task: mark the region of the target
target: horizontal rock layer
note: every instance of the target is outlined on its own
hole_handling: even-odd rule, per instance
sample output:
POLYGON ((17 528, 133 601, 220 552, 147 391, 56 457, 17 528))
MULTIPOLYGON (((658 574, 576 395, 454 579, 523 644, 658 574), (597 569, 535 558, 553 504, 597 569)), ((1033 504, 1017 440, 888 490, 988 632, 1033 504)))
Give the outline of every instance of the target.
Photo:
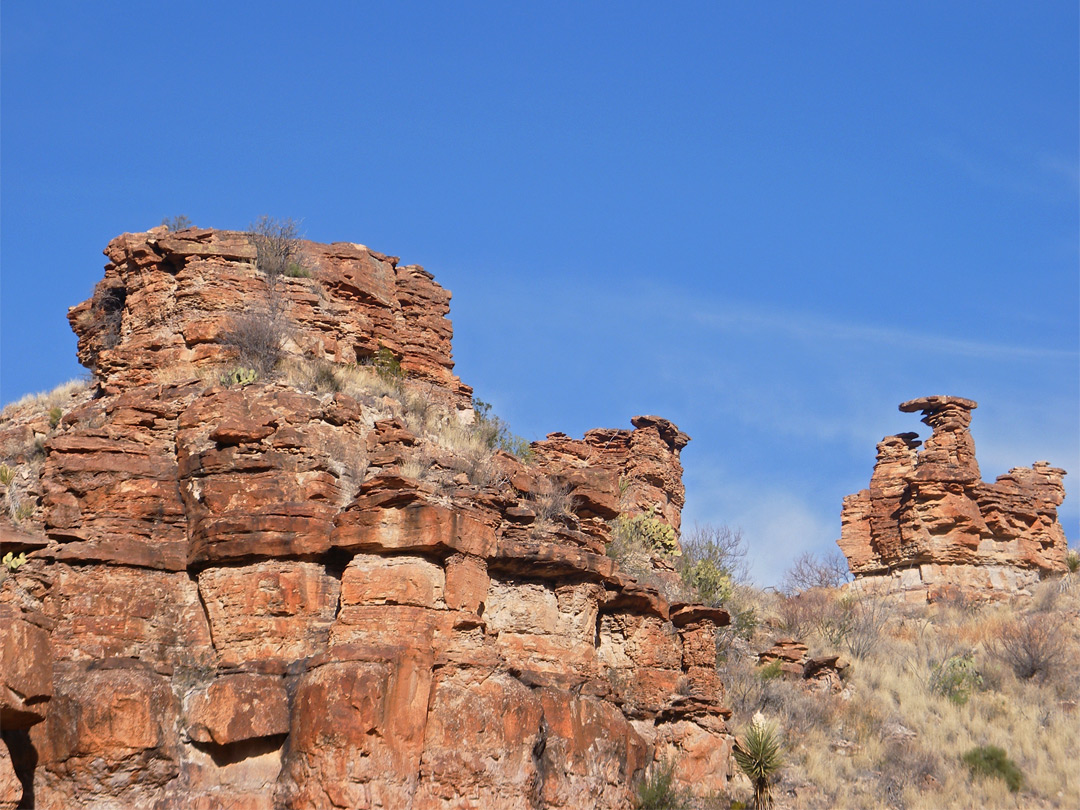
MULTIPOLYGON (((677 527, 683 499, 679 454, 689 438, 659 417, 635 417, 632 430, 592 430, 578 441, 557 433, 534 445, 531 465, 499 451, 478 457, 454 435, 469 391, 451 375, 447 295, 424 272, 354 245, 304 245, 314 279, 282 279, 295 323, 294 352, 340 363, 353 362, 380 345, 391 346, 449 415, 442 427, 411 423, 382 398, 307 391, 272 381, 232 387, 204 382, 194 373, 219 361, 221 321, 263 290, 244 234, 190 230, 127 235, 109 244, 110 264, 93 300, 72 310, 81 358, 101 375, 97 396, 82 396, 52 425, 40 425, 34 512, 17 527, 0 522, 5 544, 30 551, 30 560, 0 585, 0 723, 0 801, 42 808, 449 808, 626 807, 647 765, 664 757, 678 762, 678 778, 703 794, 727 785, 731 739, 715 664, 715 633, 729 620, 724 610, 675 604, 625 574, 605 552, 611 517, 647 511, 677 527)), ((22 430, 13 419, 0 436, 22 430)))

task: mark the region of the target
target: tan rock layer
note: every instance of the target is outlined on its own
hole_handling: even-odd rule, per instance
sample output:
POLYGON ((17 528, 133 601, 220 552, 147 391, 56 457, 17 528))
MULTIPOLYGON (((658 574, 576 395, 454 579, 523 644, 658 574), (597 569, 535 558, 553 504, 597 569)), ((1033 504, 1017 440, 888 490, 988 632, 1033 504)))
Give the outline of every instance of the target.
POLYGON ((1063 471, 1038 461, 1031 468, 1015 468, 992 483, 982 482, 969 427, 975 402, 957 397, 933 396, 902 403, 903 412, 922 412, 924 421, 934 432, 921 449, 913 432, 887 437, 878 444, 877 462, 868 488, 843 499, 841 548, 855 577, 874 577, 879 584, 890 580, 891 572, 914 571, 902 578, 903 589, 939 590, 949 582, 951 569, 957 588, 979 590, 1010 590, 1018 581, 1030 582, 1030 577, 984 577, 971 573, 981 566, 1045 573, 1063 570, 1067 543, 1056 513, 1064 498, 1063 471), (918 572, 931 565, 935 573, 929 580, 918 572))

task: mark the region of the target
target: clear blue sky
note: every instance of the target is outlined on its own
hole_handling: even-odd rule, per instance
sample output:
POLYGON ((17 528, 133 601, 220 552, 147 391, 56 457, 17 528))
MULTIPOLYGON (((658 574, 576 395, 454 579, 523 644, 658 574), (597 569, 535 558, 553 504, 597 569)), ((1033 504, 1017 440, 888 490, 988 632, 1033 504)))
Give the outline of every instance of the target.
POLYGON ((912 397, 947 392, 978 400, 974 432, 985 478, 1043 458, 1070 471, 1062 517, 1072 542, 1080 535, 1080 210, 1078 184, 1078 10, 1075 0, 1042 2, 362 3, 43 3, 12 1, 2 8, 0 399, 5 402, 81 374, 65 309, 88 296, 102 272, 101 248, 117 233, 147 229, 178 213, 203 226, 242 229, 261 214, 299 218, 309 239, 358 241, 426 267, 452 292, 457 372, 525 437, 628 424, 635 413, 665 414, 695 439, 686 449, 687 519, 743 527, 759 582, 773 583, 800 550, 833 550, 842 496, 867 484, 881 436, 925 427, 895 406, 912 397))

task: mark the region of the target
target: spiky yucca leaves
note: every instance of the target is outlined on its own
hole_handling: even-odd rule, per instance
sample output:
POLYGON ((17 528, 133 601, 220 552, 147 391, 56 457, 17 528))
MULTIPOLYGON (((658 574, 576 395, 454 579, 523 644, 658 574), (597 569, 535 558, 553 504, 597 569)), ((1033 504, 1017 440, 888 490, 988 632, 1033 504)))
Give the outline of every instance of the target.
POLYGON ((773 805, 771 791, 771 780, 782 765, 781 746, 779 735, 775 727, 766 721, 763 715, 759 711, 754 716, 741 742, 736 740, 733 753, 737 764, 746 776, 751 780, 754 790, 754 807, 758 810, 769 810, 773 805))

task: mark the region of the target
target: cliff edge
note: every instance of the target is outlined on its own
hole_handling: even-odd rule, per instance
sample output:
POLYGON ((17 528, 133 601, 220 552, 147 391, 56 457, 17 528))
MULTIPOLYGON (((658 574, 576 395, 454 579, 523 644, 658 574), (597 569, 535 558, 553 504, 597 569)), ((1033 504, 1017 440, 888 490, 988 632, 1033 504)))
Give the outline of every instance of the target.
POLYGON ((689 437, 659 416, 635 417, 631 429, 594 429, 578 440, 556 433, 515 455, 498 449, 504 426, 472 408, 471 389, 453 375, 448 293, 424 270, 352 243, 301 243, 295 269, 268 276, 251 234, 191 228, 174 233, 161 228, 115 238, 104 252, 110 260, 92 298, 69 311, 81 362, 95 373, 94 384, 56 399, 12 405, 0 420, 3 550, 29 555, 0 585, 2 676, 0 687, 0 807, 73 808, 451 808, 628 807, 645 767, 664 758, 677 763, 676 779, 703 794, 727 785, 731 743, 715 661, 715 633, 729 620, 725 611, 664 598, 662 564, 649 584, 630 577, 605 552, 620 514, 678 529, 683 496, 679 456, 689 437), (259 371, 255 327, 271 328, 272 371, 259 371))

